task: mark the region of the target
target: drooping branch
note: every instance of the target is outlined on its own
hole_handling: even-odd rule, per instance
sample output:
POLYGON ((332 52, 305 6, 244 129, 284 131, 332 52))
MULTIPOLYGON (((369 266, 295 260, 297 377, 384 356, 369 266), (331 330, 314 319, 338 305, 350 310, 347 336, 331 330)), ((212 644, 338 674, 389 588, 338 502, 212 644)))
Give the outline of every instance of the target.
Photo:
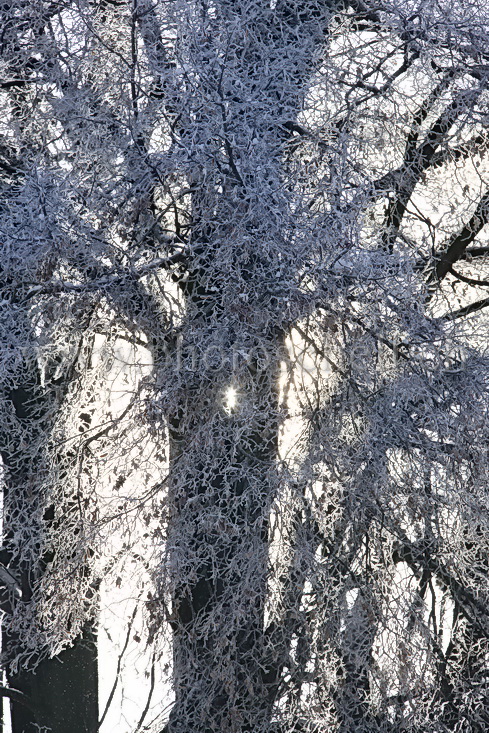
POLYGON ((489 287, 489 280, 482 280, 474 278, 468 277, 457 271, 452 267, 449 269, 450 274, 451 274, 459 280, 467 284, 477 287, 489 287))
POLYGON ((121 650, 118 656, 116 668, 115 678, 101 717, 98 723, 98 730, 100 729, 109 711, 111 705, 118 685, 120 681, 120 677, 124 656, 127 650, 130 640, 134 622, 138 609, 137 603, 129 619, 125 640, 121 650))
POLYGON ((434 556, 434 551, 431 547, 428 540, 422 543, 411 543, 402 531, 397 530, 396 534, 401 538, 395 542, 393 554, 393 562, 405 561, 416 573, 423 569, 427 570, 440 580, 445 589, 449 590, 460 609, 469 622, 477 626, 489 640, 489 617, 487 608, 483 601, 479 600, 470 589, 466 588, 443 563, 434 556))
POLYGON ((453 311, 451 311, 439 317, 437 320, 441 322, 446 321, 453 321, 465 317, 482 310, 489 306, 489 298, 485 298, 453 311))

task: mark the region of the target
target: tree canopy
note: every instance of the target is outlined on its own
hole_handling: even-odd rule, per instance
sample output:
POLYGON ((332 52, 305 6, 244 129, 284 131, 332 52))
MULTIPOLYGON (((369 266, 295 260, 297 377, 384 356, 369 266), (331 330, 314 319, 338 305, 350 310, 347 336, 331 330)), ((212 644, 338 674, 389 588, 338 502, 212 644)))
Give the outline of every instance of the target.
POLYGON ((108 593, 134 582, 135 610, 148 652, 149 696, 131 730, 163 733, 482 732, 488 729, 489 538, 488 513, 489 365, 487 352, 489 265, 488 9, 484 3, 437 0, 59 0, 4 0, 0 5, 0 350, 0 447, 3 494, 3 537, 0 570, 5 695, 11 700, 13 733, 31 733, 38 725, 67 733, 78 719, 85 732, 93 733, 108 712, 97 712, 97 626, 108 593), (155 676, 165 676, 172 691, 155 701, 155 676))

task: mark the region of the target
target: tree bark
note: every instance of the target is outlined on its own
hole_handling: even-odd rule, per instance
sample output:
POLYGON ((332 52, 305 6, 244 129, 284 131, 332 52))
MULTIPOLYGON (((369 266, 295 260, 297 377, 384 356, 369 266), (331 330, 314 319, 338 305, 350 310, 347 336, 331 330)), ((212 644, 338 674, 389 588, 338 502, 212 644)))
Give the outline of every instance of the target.
MULTIPOLYGON (((26 699, 11 699, 12 733, 34 733, 39 730, 39 726, 48 728, 53 733, 96 733, 98 726, 98 680, 96 631, 94 624, 87 624, 82 636, 77 638, 72 646, 51 659, 43 659, 34 671, 21 670, 15 674, 8 673, 7 676, 10 687, 23 693, 26 699)), ((12 643, 12 639, 4 635, 4 644, 12 643)))

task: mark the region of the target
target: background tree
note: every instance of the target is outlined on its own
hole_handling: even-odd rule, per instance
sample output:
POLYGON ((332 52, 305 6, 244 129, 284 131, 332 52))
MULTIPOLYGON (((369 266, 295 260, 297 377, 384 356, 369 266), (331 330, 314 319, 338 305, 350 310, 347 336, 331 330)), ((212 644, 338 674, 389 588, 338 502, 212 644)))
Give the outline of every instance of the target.
MULTIPOLYGON (((26 153, 45 205, 28 218, 4 217, 4 236, 16 261, 27 259, 28 243, 43 241, 48 272, 17 266, 4 286, 10 319, 19 298, 27 314, 19 343, 42 338, 56 354, 63 329, 53 328, 53 313, 83 313, 84 340, 101 338, 107 351, 127 340, 142 371, 128 381, 127 405, 97 429, 95 405, 106 390, 96 378, 84 381, 91 425, 69 450, 90 455, 91 486, 103 515, 85 514, 85 547, 95 559, 72 567, 88 588, 98 569, 118 563, 117 540, 105 545, 101 537, 121 537, 121 519, 137 508, 155 551, 140 567, 153 578, 143 597, 149 637, 156 650, 171 636, 174 703, 169 717, 155 722, 155 730, 171 733, 225 731, 474 731, 487 729, 487 397, 486 318, 487 124, 487 12, 476 5, 400 1, 392 3, 233 0, 155 3, 106 1, 98 3, 8 5, 12 18, 22 18, 15 43, 5 48, 5 164, 26 153), (30 106, 20 108, 10 89, 20 87, 30 106), (49 234, 32 237, 32 219, 49 234)), ((33 604, 26 606, 51 641, 75 639, 90 611, 84 591, 75 628, 69 624, 70 594, 58 604, 56 634, 33 604)), ((14 183, 20 209, 28 212, 30 198, 14 183)), ((61 431, 80 433, 64 411, 61 431)), ((50 465, 48 484, 57 487, 56 461, 50 465)), ((51 597, 43 579, 36 604, 51 597)), ((65 460, 73 482, 77 465, 65 460)))
POLYGON ((94 588, 85 564, 79 562, 79 548, 87 505, 70 481, 69 474, 81 468, 76 452, 62 449, 55 441, 59 416, 90 351, 90 343, 84 342, 83 333, 95 308, 87 297, 66 309, 39 300, 34 303, 27 295, 29 284, 49 281, 56 266, 59 229, 59 212, 55 178, 46 171, 48 151, 39 129, 29 126, 37 96, 32 91, 38 68, 45 60, 42 50, 45 27, 53 13, 40 14, 36 8, 7 3, 1 7, 2 111, 8 115, 8 125, 2 128, 0 170, 2 194, 1 330, 2 334, 1 423, 0 451, 3 465, 2 617, 2 652, 8 687, 2 691, 11 701, 12 731, 31 731, 47 725, 52 731, 95 730, 98 719, 97 660, 93 614, 94 588), (70 590, 71 610, 61 609, 61 623, 53 609, 70 590), (72 647, 65 649, 67 639, 72 647))

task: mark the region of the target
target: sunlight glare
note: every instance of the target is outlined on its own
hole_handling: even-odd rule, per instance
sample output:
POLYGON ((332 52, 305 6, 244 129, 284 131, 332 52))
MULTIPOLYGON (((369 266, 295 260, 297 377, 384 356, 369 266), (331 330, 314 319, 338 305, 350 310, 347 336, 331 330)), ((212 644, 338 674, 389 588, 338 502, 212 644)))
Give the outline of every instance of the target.
POLYGON ((235 408, 237 404, 237 391, 234 387, 230 387, 226 390, 225 397, 225 406, 227 411, 229 412, 235 408))

